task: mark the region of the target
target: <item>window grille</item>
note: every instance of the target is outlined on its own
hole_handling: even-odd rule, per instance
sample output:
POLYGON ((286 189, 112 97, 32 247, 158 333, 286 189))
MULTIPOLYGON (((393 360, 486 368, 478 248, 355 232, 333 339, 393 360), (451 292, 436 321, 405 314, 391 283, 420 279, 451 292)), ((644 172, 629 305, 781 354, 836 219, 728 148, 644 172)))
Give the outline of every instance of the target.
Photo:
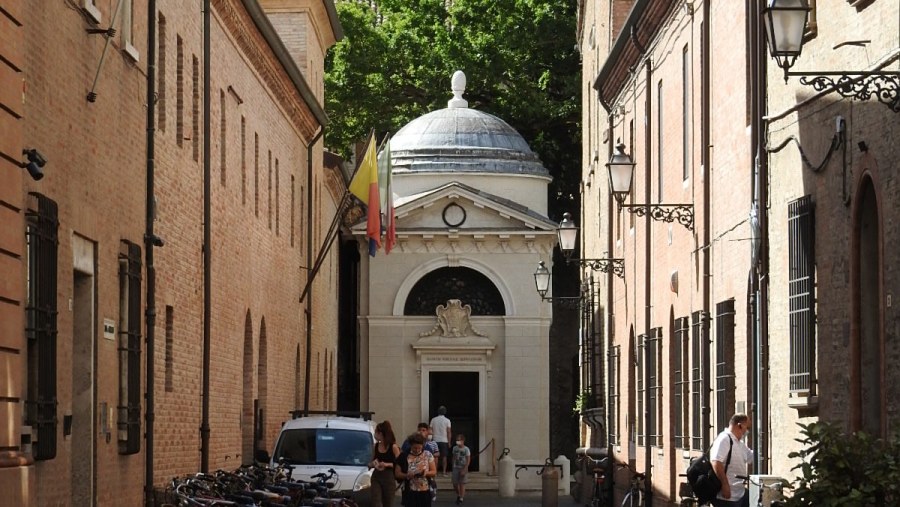
POLYGON ((35 206, 26 213, 26 232, 28 269, 26 314, 27 360, 27 391, 25 403, 25 424, 32 427, 32 452, 35 460, 53 459, 56 455, 57 439, 57 392, 56 388, 57 350, 57 298, 58 222, 58 206, 54 201, 38 193, 29 193, 35 206))
POLYGON ((653 328, 646 344, 645 351, 647 355, 645 365, 648 370, 649 378, 647 389, 649 415, 647 425, 648 445, 655 446, 661 446, 662 442, 661 411, 662 411, 661 378, 662 365, 661 354, 662 328, 653 328))
POLYGON ((673 397, 674 419, 673 427, 675 447, 689 449, 690 445, 688 426, 690 389, 689 370, 690 349, 689 332, 689 317, 685 317, 675 320, 675 333, 674 337, 675 343, 672 344, 673 397))
POLYGON ((735 316, 735 302, 733 298, 716 304, 716 428, 719 429, 727 427, 735 405, 735 372, 734 368, 735 356, 734 350, 735 316))
POLYGON ((608 365, 609 371, 609 390, 608 425, 609 443, 612 445, 619 445, 621 441, 619 435, 618 427, 620 390, 619 368, 620 346, 615 346, 610 349, 608 365))
POLYGON ((708 394, 704 389, 705 381, 703 367, 703 358, 708 356, 709 347, 708 336, 708 322, 702 311, 692 313, 691 335, 691 450, 702 450, 703 436, 707 430, 703 425, 703 412, 708 409, 708 394))
POLYGON ((120 454, 136 454, 140 449, 141 377, 141 277, 142 269, 140 245, 123 240, 119 260, 120 300, 119 335, 119 356, 120 386, 117 429, 120 454))
POLYGON ((789 290, 790 356, 789 388, 791 392, 807 392, 814 395, 815 345, 815 255, 814 204, 808 195, 789 203, 789 232, 789 290))
POLYGON ((645 428, 644 406, 645 402, 645 390, 644 375, 645 359, 644 357, 647 344, 647 334, 641 334, 638 338, 638 350, 635 356, 636 360, 635 369, 635 382, 637 389, 636 403, 637 409, 636 413, 637 445, 644 445, 646 431, 645 428))
POLYGON ((505 307, 501 294, 494 284, 483 274, 475 270, 464 267, 445 267, 434 270, 422 277, 410 291, 405 303, 404 315, 411 315, 434 316, 438 305, 446 305, 449 299, 460 299, 463 305, 470 305, 472 309, 472 315, 481 315, 492 316, 505 315, 505 307))

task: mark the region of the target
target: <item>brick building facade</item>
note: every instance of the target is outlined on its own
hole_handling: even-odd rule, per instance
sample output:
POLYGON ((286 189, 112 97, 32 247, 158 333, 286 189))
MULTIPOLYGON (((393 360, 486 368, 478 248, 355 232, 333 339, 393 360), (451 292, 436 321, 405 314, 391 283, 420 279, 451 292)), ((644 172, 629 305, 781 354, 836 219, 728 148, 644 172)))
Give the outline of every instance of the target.
MULTIPOLYGON (((153 484, 160 486, 174 475, 199 471, 205 458, 210 469, 234 467, 250 459, 254 448, 271 449, 282 421, 304 402, 307 331, 311 326, 310 409, 335 407, 337 253, 330 255, 305 303, 298 302, 310 262, 309 243, 315 256, 341 197, 343 177, 337 167, 324 168, 320 132, 325 125, 322 73, 324 52, 342 34, 331 0, 213 0, 210 18, 210 243, 204 245, 203 15, 200 2, 156 1, 153 232, 162 241, 153 246, 155 274, 153 484), (209 333, 204 333, 204 248, 209 248, 209 333), (209 336, 208 395, 203 388, 203 335, 209 336), (208 422, 201 417, 204 393, 209 399, 208 422), (203 426, 208 427, 208 446, 200 441, 203 426), (314 307, 309 328, 304 312, 314 307)), ((7 372, 3 381, 0 489, 21 494, 14 505, 137 505, 144 499, 146 457, 146 289, 151 277, 146 266, 148 2, 141 0, 37 3, 4 0, 0 5, 4 36, 0 41, 3 69, 2 154, 2 265, 0 349, 7 372), (29 159, 22 149, 36 149, 46 161, 44 178, 36 182, 14 164, 29 159), (88 33, 86 29, 117 27, 116 37, 88 33)))
MULTIPOLYGON (((876 100, 853 101, 828 90, 818 93, 794 79, 786 86, 781 71, 763 48, 762 3, 630 1, 584 1, 579 14, 579 45, 583 54, 584 126, 581 235, 583 258, 624 258, 625 279, 593 272, 602 338, 584 362, 602 382, 593 402, 603 409, 603 425, 583 427, 583 446, 602 447, 640 471, 652 469, 654 505, 676 505, 688 458, 705 450, 733 412, 749 412, 755 428, 749 443, 758 454, 755 472, 790 477, 800 424, 821 419, 887 436, 896 417, 897 350, 891 296, 896 288, 892 192, 900 152, 890 143, 900 123, 895 112, 876 100), (619 138, 636 166, 631 191, 621 209, 611 197, 606 165, 619 138), (647 203, 668 212, 676 204, 687 204, 693 215, 693 228, 628 213, 647 210, 647 203)), ((897 2, 814 2, 805 48, 796 69, 821 71, 897 69, 899 12, 897 2), (841 49, 842 41, 870 39, 841 49)), ((628 475, 622 471, 615 476, 620 498, 628 475)))

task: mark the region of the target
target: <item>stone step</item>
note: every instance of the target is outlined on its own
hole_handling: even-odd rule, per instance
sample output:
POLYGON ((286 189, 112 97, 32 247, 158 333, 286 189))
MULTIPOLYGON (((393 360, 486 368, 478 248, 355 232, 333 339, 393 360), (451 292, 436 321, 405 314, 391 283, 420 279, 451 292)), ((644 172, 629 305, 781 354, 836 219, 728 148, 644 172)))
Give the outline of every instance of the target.
MULTIPOLYGON (((477 491, 498 491, 499 485, 497 476, 492 476, 482 472, 470 472, 468 475, 468 481, 466 484, 466 490, 477 491)), ((438 491, 453 491, 451 476, 449 473, 445 476, 441 476, 439 473, 437 477, 438 491)))

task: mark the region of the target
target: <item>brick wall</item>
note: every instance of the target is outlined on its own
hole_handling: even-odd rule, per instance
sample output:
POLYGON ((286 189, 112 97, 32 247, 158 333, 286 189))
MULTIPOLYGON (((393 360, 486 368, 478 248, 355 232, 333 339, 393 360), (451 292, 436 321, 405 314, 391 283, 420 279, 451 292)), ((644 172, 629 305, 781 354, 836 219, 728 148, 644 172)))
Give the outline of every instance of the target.
MULTIPOLYGON (((241 416, 256 399, 265 410, 262 447, 271 450, 278 429, 302 392, 305 329, 304 306, 298 303, 309 236, 305 210, 307 148, 316 122, 239 1, 214 1, 211 40, 211 175, 212 179, 210 429, 209 468, 233 468, 248 458, 244 443, 252 437, 252 423, 241 416)), ((41 191, 60 205, 59 283, 58 414, 62 417, 118 404, 119 381, 117 341, 104 339, 99 323, 119 318, 118 256, 123 238, 143 246, 146 160, 146 5, 136 1, 133 30, 137 60, 121 50, 118 38, 112 40, 96 85, 97 102, 86 102, 106 39, 83 31, 92 22, 62 3, 22 6, 24 75, 28 77, 22 143, 38 148, 48 160, 43 181, 22 183, 22 170, 0 173, 18 180, 14 202, 21 202, 27 191, 41 191), (95 253, 92 281, 95 297, 93 351, 93 400, 86 409, 72 388, 73 376, 85 367, 73 364, 76 316, 71 310, 75 237, 95 253)), ((154 472, 157 486, 177 475, 199 471, 202 381, 203 289, 202 12, 185 2, 161 1, 157 4, 163 25, 159 32, 155 161, 156 233, 166 245, 155 249, 156 288, 154 472)), ((74 450, 94 447, 96 455, 94 494, 98 503, 140 504, 143 494, 145 441, 138 455, 118 454, 114 414, 110 440, 95 426, 93 445, 65 435, 60 421, 57 456, 35 464, 36 496, 39 505, 71 504, 74 492, 86 486, 70 483, 73 470, 90 470, 90 457, 74 450)), ((336 347, 335 318, 327 312, 314 313, 314 348, 332 353, 336 347)), ((315 294, 318 308, 327 309, 336 296, 335 265, 325 265, 315 294)), ((96 2, 103 26, 107 26, 114 3, 96 2)), ((321 166, 321 142, 312 150, 314 166, 321 166)), ((326 383, 314 379, 313 388, 325 389, 326 383)), ((91 424, 78 417, 72 426, 91 424)), ((324 212, 317 219, 330 221, 331 216, 324 212)), ((17 241, 25 243, 20 224, 17 241)), ((142 278, 142 293, 146 287, 146 270, 142 278)))
POLYGON ((24 76, 26 28, 23 17, 24 2, 16 0, 2 0, 0 4, 0 201, 0 301, 0 371, 6 372, 0 381, 0 447, 0 488, 5 493, 5 499, 10 505, 35 506, 33 462, 28 454, 29 448, 23 445, 21 431, 23 412, 25 349, 24 324, 25 286, 22 282, 24 276, 25 241, 23 181, 28 176, 19 166, 25 144, 23 138, 24 108, 24 76))

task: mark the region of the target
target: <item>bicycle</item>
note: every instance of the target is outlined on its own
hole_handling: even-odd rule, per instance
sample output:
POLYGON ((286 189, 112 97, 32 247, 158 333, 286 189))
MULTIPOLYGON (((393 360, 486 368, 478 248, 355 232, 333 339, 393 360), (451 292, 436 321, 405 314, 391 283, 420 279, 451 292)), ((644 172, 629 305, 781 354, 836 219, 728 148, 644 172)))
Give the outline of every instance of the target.
POLYGON ((621 504, 622 507, 641 507, 642 503, 642 487, 646 477, 645 474, 637 471, 627 463, 618 464, 618 468, 626 468, 631 472, 631 476, 629 480, 629 488, 625 495, 621 504))
POLYGON ((584 456, 583 459, 586 460, 593 477, 592 491, 590 503, 584 503, 585 506, 596 507, 607 507, 608 503, 608 485, 606 482, 606 475, 608 463, 608 458, 605 457, 599 460, 595 460, 588 456, 584 456))

